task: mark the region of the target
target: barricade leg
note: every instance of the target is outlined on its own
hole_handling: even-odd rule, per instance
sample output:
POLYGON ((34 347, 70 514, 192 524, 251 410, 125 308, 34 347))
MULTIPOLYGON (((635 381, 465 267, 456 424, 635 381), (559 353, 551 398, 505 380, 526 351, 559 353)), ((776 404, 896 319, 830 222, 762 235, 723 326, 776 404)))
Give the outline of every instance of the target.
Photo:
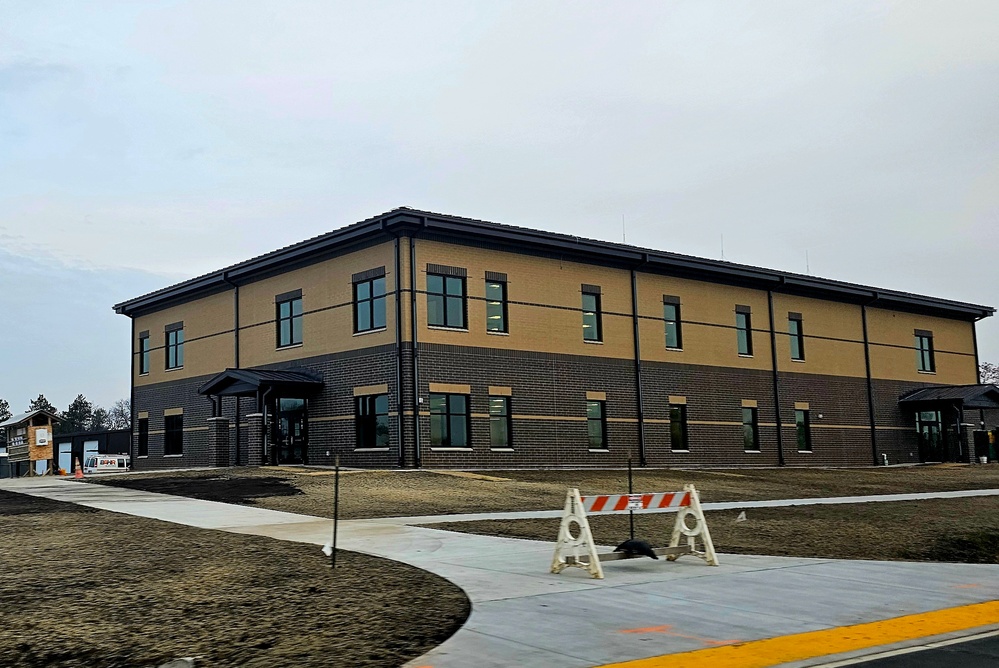
POLYGON ((552 573, 557 574, 568 567, 578 567, 587 570, 593 578, 602 579, 603 573, 585 510, 582 504, 578 489, 572 488, 568 490, 551 568, 552 573), (578 533, 574 537, 571 524, 576 524, 578 533), (586 560, 581 559, 585 556, 586 560))

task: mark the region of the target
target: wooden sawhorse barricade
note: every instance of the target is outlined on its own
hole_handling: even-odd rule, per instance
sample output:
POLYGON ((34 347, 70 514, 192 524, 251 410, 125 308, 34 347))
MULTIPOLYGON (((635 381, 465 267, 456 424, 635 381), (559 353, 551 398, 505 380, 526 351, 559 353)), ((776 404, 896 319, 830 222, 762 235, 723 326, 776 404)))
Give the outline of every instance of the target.
POLYGON ((636 558, 641 555, 625 552, 597 553, 587 517, 588 513, 617 513, 645 509, 676 509, 677 514, 668 547, 654 549, 655 554, 671 561, 682 555, 692 555, 703 559, 710 565, 719 565, 696 490, 693 485, 687 484, 681 492, 587 496, 582 498, 575 487, 568 490, 552 565, 551 572, 556 574, 568 567, 578 567, 587 570, 593 578, 603 578, 602 561, 636 558), (687 517, 693 518, 694 526, 688 526, 687 517), (575 535, 571 529, 572 523, 577 525, 575 535), (681 537, 686 537, 685 544, 681 545, 681 537), (702 544, 702 549, 698 549, 698 541, 702 544))

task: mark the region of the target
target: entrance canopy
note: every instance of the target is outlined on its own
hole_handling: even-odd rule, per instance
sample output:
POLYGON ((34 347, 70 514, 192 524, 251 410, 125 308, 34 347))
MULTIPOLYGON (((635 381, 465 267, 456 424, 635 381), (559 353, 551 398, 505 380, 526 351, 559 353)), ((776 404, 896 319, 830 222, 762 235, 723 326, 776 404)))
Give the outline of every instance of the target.
POLYGON ((219 397, 226 396, 249 397, 261 397, 264 393, 287 398, 308 398, 319 392, 324 384, 321 379, 305 371, 285 370, 269 370, 225 369, 198 389, 200 395, 219 397))
POLYGON ((902 396, 899 400, 900 407, 907 408, 917 411, 926 410, 934 410, 942 404, 954 406, 959 409, 999 409, 999 388, 990 384, 964 385, 938 386, 919 389, 902 396))

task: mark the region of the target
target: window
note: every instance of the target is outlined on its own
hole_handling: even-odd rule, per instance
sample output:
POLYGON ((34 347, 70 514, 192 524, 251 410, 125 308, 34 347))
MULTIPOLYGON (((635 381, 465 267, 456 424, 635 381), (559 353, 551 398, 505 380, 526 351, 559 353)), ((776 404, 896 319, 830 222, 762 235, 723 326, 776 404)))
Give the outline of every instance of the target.
POLYGON ((933 337, 932 332, 921 330, 915 330, 915 337, 917 370, 923 372, 935 372, 935 365, 933 345, 933 337))
POLYGON ((469 396, 460 394, 429 394, 430 412, 431 447, 447 447, 470 448, 469 409, 469 396))
POLYGON ((812 445, 810 431, 809 411, 804 409, 795 409, 795 418, 798 450, 802 452, 808 452, 812 451, 812 445))
POLYGON ((464 329, 466 325, 466 304, 465 277, 448 275, 428 274, 427 279, 428 305, 428 324, 432 326, 456 328, 464 329))
POLYGON ((664 296, 665 346, 670 349, 682 349, 682 343, 681 320, 680 307, 680 301, 678 297, 668 296, 664 296))
POLYGON ((590 449, 599 449, 603 450, 608 448, 607 439, 605 415, 605 401, 587 401, 587 417, 588 441, 590 449))
POLYGON ((789 313, 788 318, 789 326, 790 348, 791 360, 803 361, 805 359, 804 346, 804 341, 802 325, 802 317, 800 313, 789 313))
POLYGON ((148 331, 144 331, 139 333, 139 374, 141 375, 148 374, 150 370, 150 340, 148 331))
POLYGON ((602 341, 601 304, 600 288, 598 286, 586 285, 582 285, 583 337, 584 341, 602 341))
POLYGON ((752 407, 743 407, 742 412, 743 432, 744 450, 752 452, 760 450, 758 417, 757 409, 752 407))
POLYGON ((164 442, 164 455, 183 455, 183 415, 169 415, 164 418, 165 423, 164 442))
POLYGON ((490 332, 499 332, 504 333, 508 332, 507 325, 507 292, 506 275, 486 271, 486 330, 490 332))
POLYGON ((356 448, 388 448, 390 439, 389 424, 389 402, 387 394, 359 396, 355 398, 355 416, 356 448))
POLYGON ((753 355, 751 320, 751 312, 750 307, 736 305, 736 326, 737 334, 738 354, 749 356, 753 355))
POLYGON ((277 331, 277 348, 303 344, 303 339, 303 306, 301 289, 275 296, 277 331))
POLYGON ((148 422, 148 418, 138 418, 137 456, 142 457, 148 456, 148 437, 149 433, 148 422))
POLYGON ((354 332, 359 333, 386 328, 386 281, 384 267, 354 275, 353 281, 354 315, 354 332))
POLYGON ((671 441, 670 445, 672 451, 689 451, 689 438, 687 420, 687 410, 685 404, 669 404, 669 411, 670 429, 671 441))
POLYGON ((184 339, 183 322, 168 325, 166 328, 166 369, 171 369, 182 368, 184 364, 183 345, 184 339))
POLYGON ((505 396, 489 396, 490 433, 490 448, 511 448, 511 432, 510 399, 505 396))

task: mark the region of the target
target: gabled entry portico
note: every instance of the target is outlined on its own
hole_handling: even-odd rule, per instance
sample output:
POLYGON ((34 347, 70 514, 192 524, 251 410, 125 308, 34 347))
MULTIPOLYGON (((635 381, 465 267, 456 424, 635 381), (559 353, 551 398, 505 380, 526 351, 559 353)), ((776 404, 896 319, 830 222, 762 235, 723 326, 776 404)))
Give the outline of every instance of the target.
POLYGON ((198 392, 212 400, 212 416, 209 420, 210 446, 214 445, 217 460, 221 462, 224 457, 228 464, 228 419, 221 416, 222 397, 248 397, 255 400, 256 411, 247 415, 249 464, 308 464, 308 401, 322 390, 324 383, 319 377, 301 370, 226 369, 199 388, 198 392))
POLYGON ((971 461, 976 456, 973 438, 969 438, 968 427, 985 426, 985 412, 999 409, 999 389, 995 385, 983 384, 979 385, 958 385, 927 387, 903 395, 899 400, 899 406, 915 412, 916 426, 919 438, 920 462, 971 461))

